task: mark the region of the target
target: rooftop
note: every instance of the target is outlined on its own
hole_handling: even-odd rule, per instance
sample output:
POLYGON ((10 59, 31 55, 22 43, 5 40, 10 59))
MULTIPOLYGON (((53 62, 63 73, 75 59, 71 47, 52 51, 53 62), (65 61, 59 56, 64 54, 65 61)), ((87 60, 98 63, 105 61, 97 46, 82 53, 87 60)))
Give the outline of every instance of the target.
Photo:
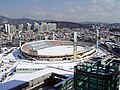
POLYGON ((51 73, 54 73, 68 77, 72 77, 73 76, 73 72, 62 70, 50 67, 45 69, 44 69, 40 71, 34 73, 21 75, 14 75, 10 81, 2 84, 0 84, 0 90, 6 90, 19 86, 17 85, 21 85, 25 83, 35 79, 43 76, 51 73))

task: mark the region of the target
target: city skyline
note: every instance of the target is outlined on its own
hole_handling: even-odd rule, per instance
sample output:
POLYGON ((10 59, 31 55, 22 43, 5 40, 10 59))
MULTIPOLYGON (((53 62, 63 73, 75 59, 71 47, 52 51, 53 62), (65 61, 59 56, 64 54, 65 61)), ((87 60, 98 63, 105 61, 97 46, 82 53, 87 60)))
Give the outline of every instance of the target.
POLYGON ((67 21, 82 22, 86 21, 101 22, 110 22, 108 23, 116 22, 120 23, 120 16, 119 18, 120 12, 120 1, 116 0, 73 0, 75 1, 71 0, 35 0, 1 0, 0 3, 0 14, 11 18, 27 18, 39 20, 60 20, 67 21))

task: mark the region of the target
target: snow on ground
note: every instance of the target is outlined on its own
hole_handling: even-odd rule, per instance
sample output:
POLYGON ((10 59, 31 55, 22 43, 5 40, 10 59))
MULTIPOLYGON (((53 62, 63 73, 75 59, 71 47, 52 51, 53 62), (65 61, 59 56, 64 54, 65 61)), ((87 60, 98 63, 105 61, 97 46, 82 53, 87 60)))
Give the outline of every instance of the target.
MULTIPOLYGON (((3 61, 3 59, 6 60, 6 59, 15 61, 16 60, 20 59, 20 57, 24 59, 26 58, 21 54, 19 49, 17 49, 19 48, 15 49, 11 52, 7 54, 4 53, 4 52, 0 54, 0 57, 3 61), (19 55, 19 56, 18 57, 18 55, 19 55)), ((8 48, 8 50, 9 50, 9 49, 8 48)), ((5 50, 5 52, 6 52, 6 51, 5 50)))
MULTIPOLYGON (((2 56, 5 54, 2 54, 4 53, 0 54, 0 59, 5 60, 3 61, 8 60, 8 61, 11 60, 17 60, 19 62, 17 66, 17 68, 43 68, 41 69, 48 67, 53 67, 62 69, 72 71, 74 71, 74 66, 79 63, 79 62, 83 60, 84 61, 92 57, 97 56, 101 57, 107 54, 105 53, 107 52, 103 52, 101 49, 97 49, 97 51, 93 54, 91 56, 87 56, 83 58, 79 59, 80 60, 75 62, 72 60, 56 61, 50 62, 52 61, 30 61, 26 60, 22 54, 21 54, 19 49, 16 49, 14 50, 10 53, 5 56, 2 56), (22 59, 21 59, 17 56, 19 55, 22 59)), ((61 46, 58 46, 54 47, 43 49, 39 51, 39 55, 40 53, 42 54, 55 55, 53 54, 57 55, 60 54, 58 55, 68 54, 66 53, 72 54, 73 52, 73 46, 65 46, 59 47, 61 46), (59 48, 59 52, 58 50, 59 48)), ((78 52, 82 52, 80 51, 85 50, 84 47, 78 46, 77 49, 78 52)), ((12 77, 14 77, 14 75, 13 73, 13 76, 11 76, 7 77, 5 81, 6 82, 12 79, 12 77)), ((19 75, 17 74, 14 74, 17 75, 19 76, 20 74, 19 75)), ((31 73, 26 73, 29 74, 31 73)))
POLYGON ((107 54, 100 49, 97 49, 96 52, 96 56, 101 57, 106 55, 107 54))

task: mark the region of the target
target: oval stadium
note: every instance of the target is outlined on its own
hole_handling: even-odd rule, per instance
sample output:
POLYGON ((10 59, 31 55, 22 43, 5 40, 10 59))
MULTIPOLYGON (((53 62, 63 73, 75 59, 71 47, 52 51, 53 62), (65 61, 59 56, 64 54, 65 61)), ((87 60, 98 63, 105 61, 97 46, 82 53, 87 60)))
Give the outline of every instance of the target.
MULTIPOLYGON (((26 43, 21 46, 21 51, 24 56, 28 58, 34 58, 35 60, 48 61, 56 61, 69 60, 73 60, 74 55, 73 52, 74 48, 73 43, 72 41, 66 41, 50 40, 42 40, 38 41, 35 41, 26 43)), ((96 53, 96 48, 92 47, 86 47, 79 45, 77 45, 77 59, 93 54, 95 51, 96 53)))

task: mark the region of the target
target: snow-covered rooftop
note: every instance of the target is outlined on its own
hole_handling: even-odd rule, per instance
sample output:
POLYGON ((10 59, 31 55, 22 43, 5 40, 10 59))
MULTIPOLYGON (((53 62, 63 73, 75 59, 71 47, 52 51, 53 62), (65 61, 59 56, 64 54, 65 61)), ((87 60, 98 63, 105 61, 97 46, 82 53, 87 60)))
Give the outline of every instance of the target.
POLYGON ((17 74, 12 77, 11 81, 6 83, 0 84, 0 90, 7 90, 11 88, 15 87, 26 82, 28 82, 32 80, 47 74, 51 73, 55 73, 69 77, 73 76, 73 72, 70 72, 63 70, 52 68, 48 68, 44 69, 40 71, 30 74, 25 75, 27 74, 23 75, 17 75, 17 74))

